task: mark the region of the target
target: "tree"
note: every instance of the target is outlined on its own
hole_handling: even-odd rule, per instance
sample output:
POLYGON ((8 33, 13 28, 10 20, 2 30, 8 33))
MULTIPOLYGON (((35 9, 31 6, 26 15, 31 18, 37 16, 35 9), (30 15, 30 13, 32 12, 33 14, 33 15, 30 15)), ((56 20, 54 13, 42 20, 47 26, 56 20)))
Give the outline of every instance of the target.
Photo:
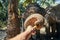
POLYGON ((17 4, 18 6, 18 0, 9 0, 8 11, 8 18, 7 29, 7 33, 6 40, 8 40, 10 38, 14 37, 18 34, 20 33, 20 28, 19 24, 18 11, 17 4))

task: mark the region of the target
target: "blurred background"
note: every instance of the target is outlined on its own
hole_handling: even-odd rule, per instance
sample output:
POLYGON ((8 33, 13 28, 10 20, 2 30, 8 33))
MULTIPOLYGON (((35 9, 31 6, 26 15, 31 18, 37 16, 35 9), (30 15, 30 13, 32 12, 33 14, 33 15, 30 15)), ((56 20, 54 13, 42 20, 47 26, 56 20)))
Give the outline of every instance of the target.
MULTIPOLYGON (((44 7, 42 8, 46 9, 52 6, 52 7, 56 7, 58 4, 59 6, 60 7, 59 3, 60 5, 60 0, 18 0, 18 13, 19 17, 22 13, 24 13, 26 9, 26 6, 30 3, 37 3, 41 6, 39 7, 44 7)), ((0 0, 0 40, 3 40, 6 35, 7 24, 8 14, 8 4, 9 4, 8 0, 0 0)), ((56 12, 60 11, 60 10, 56 9, 59 11, 56 11, 56 12)), ((22 21, 23 20, 19 21, 22 22, 22 21)), ((21 25, 22 25, 22 24, 21 23, 21 25)), ((58 39, 57 38, 57 40, 58 40, 58 39)), ((59 8, 59 9, 60 9, 60 8, 59 8)), ((60 12, 59 12, 59 13, 60 13, 60 12)))

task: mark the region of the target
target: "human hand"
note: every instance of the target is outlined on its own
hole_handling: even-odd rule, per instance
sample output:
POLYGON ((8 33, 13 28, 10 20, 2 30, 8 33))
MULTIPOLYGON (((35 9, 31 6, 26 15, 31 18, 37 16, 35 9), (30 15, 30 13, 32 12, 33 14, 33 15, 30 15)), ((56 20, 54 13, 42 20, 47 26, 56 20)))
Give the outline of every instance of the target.
POLYGON ((26 30, 23 32, 14 37, 8 40, 29 40, 30 36, 31 38, 31 33, 33 32, 35 28, 31 26, 28 26, 26 30))
POLYGON ((31 32, 35 31, 35 28, 30 25, 29 25, 26 30, 27 33, 31 33, 31 32))
POLYGON ((25 35, 26 39, 28 39, 32 36, 30 35, 35 35, 36 34, 35 27, 36 26, 32 27, 30 24, 26 29, 25 31, 26 37, 25 35))

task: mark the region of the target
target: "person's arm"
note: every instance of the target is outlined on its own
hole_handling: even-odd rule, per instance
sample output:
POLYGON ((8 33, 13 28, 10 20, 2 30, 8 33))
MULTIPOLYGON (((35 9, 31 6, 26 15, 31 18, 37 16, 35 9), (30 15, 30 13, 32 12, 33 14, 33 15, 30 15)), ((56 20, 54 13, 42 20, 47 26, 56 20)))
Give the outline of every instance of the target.
POLYGON ((32 26, 28 26, 28 28, 24 31, 26 32, 23 32, 15 37, 8 40, 29 40, 29 39, 31 36, 31 34, 34 28, 32 26))

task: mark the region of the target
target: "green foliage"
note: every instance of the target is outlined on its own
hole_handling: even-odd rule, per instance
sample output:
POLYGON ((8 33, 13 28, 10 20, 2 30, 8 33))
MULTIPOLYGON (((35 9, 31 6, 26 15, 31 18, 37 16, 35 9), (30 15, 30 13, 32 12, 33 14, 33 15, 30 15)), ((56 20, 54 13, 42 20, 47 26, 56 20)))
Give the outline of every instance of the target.
POLYGON ((2 7, 2 5, 0 1, 0 10, 2 7))
POLYGON ((2 28, 7 26, 7 22, 5 21, 1 21, 0 19, 0 27, 2 28))
POLYGON ((23 4, 20 3, 18 6, 18 8, 19 8, 21 13, 23 13, 25 11, 25 7, 24 9, 23 4))
POLYGON ((45 8, 44 7, 47 8, 45 7, 52 6, 52 4, 55 4, 55 0, 43 0, 39 1, 42 3, 40 3, 41 7, 45 8))
POLYGON ((8 7, 7 9, 8 1, 6 0, 7 1, 2 0, 0 1, 1 5, 0 14, 0 20, 6 21, 5 20, 7 19, 8 7))
POLYGON ((6 27, 6 23, 7 25, 6 21, 7 23, 7 17, 8 13, 7 15, 8 11, 8 0, 0 0, 0 26, 2 27, 6 27))
MULTIPOLYGON (((46 5, 46 7, 51 5, 52 4, 56 3, 55 2, 55 0, 25 0, 21 1, 23 0, 18 0, 18 13, 19 15, 25 11, 25 7, 30 3, 33 3, 38 2, 39 3, 41 7, 45 7, 46 5)), ((8 17, 8 0, 0 0, 0 24, 1 26, 5 25, 6 22, 8 17)))
MULTIPOLYGON (((21 2, 23 5, 23 7, 26 7, 29 3, 33 3, 37 2, 41 5, 40 6, 44 8, 45 7, 52 6, 52 4, 55 4, 55 0, 25 0, 21 2)), ((21 1, 22 0, 20 0, 20 1, 21 1)))

